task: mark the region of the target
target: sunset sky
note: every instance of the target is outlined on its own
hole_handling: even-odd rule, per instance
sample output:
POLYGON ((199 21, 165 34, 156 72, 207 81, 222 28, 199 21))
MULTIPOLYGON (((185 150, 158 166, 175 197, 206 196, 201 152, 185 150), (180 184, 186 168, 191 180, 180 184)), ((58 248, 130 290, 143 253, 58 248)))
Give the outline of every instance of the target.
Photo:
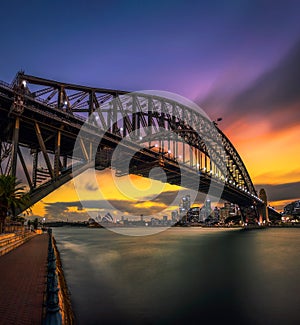
MULTIPOLYGON (((224 2, 210 1, 107 1, 85 0, 62 1, 12 0, 1 3, 0 20, 1 32, 0 80, 11 82, 18 71, 22 69, 28 74, 50 79, 98 87, 135 91, 149 89, 170 91, 186 97, 196 102, 213 120, 222 117, 219 127, 229 138, 240 154, 257 190, 265 187, 271 205, 281 209, 286 203, 300 198, 300 37, 300 1, 237 0, 224 2)), ((45 198, 33 208, 36 215, 53 214, 74 218, 80 214, 80 207, 72 182, 45 198)), ((108 191, 105 197, 122 205, 127 199, 107 185, 112 181, 107 171, 96 177, 108 191)), ((156 199, 149 181, 143 181, 142 197, 153 201, 151 209, 164 205, 162 196, 156 199)), ((95 200, 93 187, 85 183, 86 200, 95 200)), ((178 189, 169 185, 160 185, 165 197, 178 189)), ((143 211, 150 206, 149 202, 135 203, 143 211)), ((142 182, 132 177, 138 187, 142 182)))

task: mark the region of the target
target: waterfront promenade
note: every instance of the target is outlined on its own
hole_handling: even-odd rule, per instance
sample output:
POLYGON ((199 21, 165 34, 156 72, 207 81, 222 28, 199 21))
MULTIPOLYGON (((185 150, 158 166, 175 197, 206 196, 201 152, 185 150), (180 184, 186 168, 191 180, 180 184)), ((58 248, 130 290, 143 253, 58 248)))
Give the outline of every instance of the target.
POLYGON ((42 234, 35 236, 27 242, 5 255, 0 257, 0 325, 13 324, 17 325, 20 324, 24 325, 29 324, 41 324, 42 320, 43 304, 46 280, 46 272, 48 248, 48 234, 42 234))

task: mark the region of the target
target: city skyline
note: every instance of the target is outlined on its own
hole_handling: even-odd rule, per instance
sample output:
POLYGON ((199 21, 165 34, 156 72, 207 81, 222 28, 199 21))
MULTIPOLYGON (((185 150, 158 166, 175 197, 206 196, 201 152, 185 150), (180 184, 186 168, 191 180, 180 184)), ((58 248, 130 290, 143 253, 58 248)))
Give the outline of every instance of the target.
MULTIPOLYGON (((18 70, 24 69, 26 73, 46 78, 93 86, 129 90, 156 89, 174 92, 193 100, 214 120, 222 116, 219 127, 229 138, 243 159, 257 190, 265 187, 271 205, 281 209, 288 203, 300 198, 299 142, 300 138, 299 93, 296 86, 299 78, 300 24, 297 13, 300 5, 295 1, 277 2, 275 6, 267 1, 235 1, 222 5, 216 5, 200 2, 155 2, 140 4, 136 1, 107 3, 88 0, 88 5, 80 1, 73 1, 66 11, 59 10, 59 1, 46 2, 42 8, 37 0, 27 3, 17 1, 3 4, 0 23, 3 31, 6 27, 10 32, 3 35, 2 42, 7 45, 2 51, 0 79, 10 83, 18 70), (45 14, 52 11, 56 12, 56 24, 45 14), (8 12, 14 12, 14 19, 9 18, 8 12)), ((47 197, 33 208, 34 215, 60 212, 73 217, 81 213, 73 183, 69 183, 47 197)), ((133 203, 113 188, 105 189, 107 199, 116 201, 120 205, 135 205, 135 208, 159 210, 164 203, 155 201, 150 204, 141 200, 155 194, 154 188, 141 196, 137 203, 133 203)), ((100 186, 105 187, 112 182, 112 176, 105 170, 97 178, 100 186)), ((150 181, 130 176, 142 190, 147 189, 150 181)), ((178 189, 170 185, 155 184, 167 194, 178 189)), ((90 199, 94 192, 87 181, 85 185, 86 200, 90 199)))

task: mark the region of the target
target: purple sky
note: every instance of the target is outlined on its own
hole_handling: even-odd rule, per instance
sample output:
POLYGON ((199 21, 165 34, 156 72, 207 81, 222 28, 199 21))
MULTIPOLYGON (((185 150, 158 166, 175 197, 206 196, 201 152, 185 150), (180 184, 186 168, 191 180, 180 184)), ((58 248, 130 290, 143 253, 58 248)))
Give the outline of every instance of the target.
POLYGON ((269 68, 285 54, 300 37, 299 1, 262 1, 229 1, 219 4, 215 1, 94 1, 89 0, 59 1, 20 1, 12 0, 1 4, 0 22, 1 26, 1 78, 9 82, 19 69, 24 69, 26 73, 66 81, 128 90, 149 89, 159 89, 177 92, 192 99, 204 96, 212 90, 235 92, 269 68), (224 81, 227 85, 224 90, 224 81))
MULTIPOLYGON (((226 131, 235 123, 247 117, 251 124, 265 119, 271 121, 271 129, 284 129, 300 124, 300 87, 300 2, 288 0, 282 1, 253 0, 223 1, 107 1, 83 0, 63 1, 12 0, 1 3, 0 20, 1 31, 0 80, 11 82, 18 70, 23 69, 25 73, 50 79, 107 88, 130 90, 154 89, 171 91, 197 101, 212 119, 223 116, 221 127, 226 131), (287 114, 280 114, 285 109, 287 114)), ((294 179, 297 183, 300 179, 294 179)))

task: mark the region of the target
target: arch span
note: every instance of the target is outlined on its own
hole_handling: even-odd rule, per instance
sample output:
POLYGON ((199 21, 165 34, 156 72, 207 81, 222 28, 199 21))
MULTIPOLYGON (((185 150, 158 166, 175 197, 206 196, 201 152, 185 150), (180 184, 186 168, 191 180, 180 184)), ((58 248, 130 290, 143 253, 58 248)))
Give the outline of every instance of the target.
POLYGON ((204 114, 195 109, 194 104, 146 92, 131 93, 124 91, 75 85, 18 73, 12 85, 3 83, 0 85, 1 145, 1 172, 16 174, 21 171, 29 186, 33 202, 41 199, 82 171, 92 166, 98 170, 113 166, 118 174, 131 173, 149 177, 149 171, 155 166, 163 167, 167 174, 167 182, 180 185, 182 169, 191 180, 197 175, 201 181, 198 190, 207 193, 210 188, 222 189, 221 198, 243 206, 260 205, 264 202, 258 197, 246 167, 234 146, 222 131, 204 114), (124 169, 121 158, 112 162, 113 154, 117 146, 121 146, 121 154, 131 157, 130 167, 124 169), (73 151, 76 140, 87 118, 89 127, 85 130, 85 136, 79 140, 80 147, 73 151), (26 151, 30 153, 30 159, 24 156, 26 151))

